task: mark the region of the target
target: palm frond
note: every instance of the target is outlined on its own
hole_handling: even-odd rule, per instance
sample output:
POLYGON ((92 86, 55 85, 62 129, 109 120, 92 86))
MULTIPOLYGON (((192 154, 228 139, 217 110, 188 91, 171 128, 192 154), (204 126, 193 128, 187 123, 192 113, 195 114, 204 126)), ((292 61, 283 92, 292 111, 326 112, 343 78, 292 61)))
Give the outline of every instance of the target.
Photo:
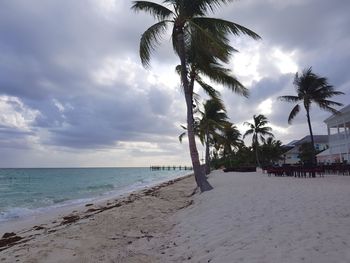
POLYGON ((146 30, 142 35, 140 42, 140 46, 139 53, 141 60, 142 63, 144 67, 148 67, 150 64, 150 56, 151 54, 160 43, 162 35, 162 34, 166 32, 167 28, 167 23, 170 21, 162 21, 153 25, 146 30))
POLYGON ((314 102, 322 109, 325 110, 334 114, 338 114, 340 112, 332 107, 333 106, 343 106, 343 104, 338 102, 326 100, 321 100, 323 101, 318 101, 314 102))
MULTIPOLYGON (((226 63, 228 62, 231 54, 236 51, 233 47, 229 45, 229 39, 225 36, 212 34, 216 32, 210 32, 207 28, 202 27, 194 22, 192 18, 192 20, 188 20, 188 29, 185 31, 192 36, 190 40, 195 39, 193 41, 196 45, 200 44, 206 52, 209 52, 217 58, 226 63)), ((188 41, 188 46, 191 46, 191 41, 188 41)), ((200 52, 201 48, 200 49, 196 52, 200 52)))
POLYGON ((183 125, 180 125, 181 128, 185 130, 187 130, 187 127, 183 125))
POLYGON ((246 136, 253 134, 254 134, 254 130, 252 129, 250 129, 246 131, 243 136, 243 140, 246 136))
POLYGON ((188 133, 184 132, 180 134, 178 138, 180 142, 181 143, 182 143, 184 136, 188 135, 186 134, 188 133))
POLYGON ((340 91, 336 91, 333 86, 329 85, 324 85, 326 86, 321 86, 317 91, 321 98, 324 99, 339 95, 344 95, 344 93, 340 91))
POLYGON ((218 91, 214 88, 208 84, 203 81, 200 77, 200 76, 197 75, 195 78, 196 81, 210 97, 215 99, 219 99, 220 97, 220 92, 218 91))
POLYGON ((224 37, 228 35, 228 34, 232 34, 237 36, 243 34, 248 36, 256 40, 261 39, 261 37, 257 34, 251 30, 247 28, 236 23, 221 19, 216 18, 204 17, 196 17, 191 20, 202 28, 204 28, 213 34, 211 35, 224 37))
POLYGON ((299 113, 300 109, 300 107, 298 103, 292 110, 289 115, 288 119, 288 123, 291 124, 292 124, 292 121, 297 114, 299 113))
POLYGON ((249 97, 249 90, 234 77, 229 74, 229 70, 224 68, 217 65, 209 65, 208 67, 202 68, 201 69, 202 73, 203 73, 213 81, 224 86, 228 88, 235 93, 236 93, 245 97, 249 97))
POLYGON ((192 13, 198 15, 198 16, 202 16, 208 13, 208 11, 214 12, 215 10, 224 4, 226 4, 230 2, 232 2, 235 0, 199 0, 193 1, 184 1, 185 4, 188 9, 192 10, 192 13))
POLYGON ((301 100, 300 99, 298 96, 287 95, 285 96, 279 96, 278 99, 282 101, 290 102, 295 103, 301 100))
POLYGON ((142 11, 147 12, 153 16, 159 21, 166 20, 164 19, 168 19, 173 16, 174 16, 174 13, 169 9, 159 4, 153 2, 145 1, 133 1, 132 4, 133 2, 131 9, 135 11, 135 12, 139 12, 142 11))
POLYGON ((271 127, 263 127, 267 129, 263 130, 260 130, 259 133, 264 136, 268 135, 269 136, 273 137, 275 136, 271 133, 272 129, 271 127))
POLYGON ((266 140, 264 136, 262 135, 260 135, 260 140, 264 145, 266 142, 266 140))

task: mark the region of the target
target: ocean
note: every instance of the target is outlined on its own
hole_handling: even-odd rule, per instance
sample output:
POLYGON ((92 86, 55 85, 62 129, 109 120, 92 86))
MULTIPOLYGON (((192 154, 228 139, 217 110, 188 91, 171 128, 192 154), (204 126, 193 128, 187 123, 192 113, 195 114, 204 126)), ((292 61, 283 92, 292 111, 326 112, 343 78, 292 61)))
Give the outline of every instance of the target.
POLYGON ((159 183, 183 176, 191 173, 191 171, 181 170, 168 170, 152 171, 148 168, 19 168, 17 169, 0 169, 0 223, 23 218, 39 213, 44 213, 60 207, 67 207, 94 201, 112 196, 118 196, 159 183))

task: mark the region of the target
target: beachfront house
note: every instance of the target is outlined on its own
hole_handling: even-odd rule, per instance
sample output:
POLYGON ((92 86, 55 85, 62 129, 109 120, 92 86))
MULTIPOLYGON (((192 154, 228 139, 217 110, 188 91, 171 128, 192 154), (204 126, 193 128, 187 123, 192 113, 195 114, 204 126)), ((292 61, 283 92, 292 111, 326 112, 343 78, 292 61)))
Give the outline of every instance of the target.
POLYGON ((328 137, 329 149, 317 155, 317 159, 319 163, 329 163, 350 162, 350 154, 349 156, 350 148, 350 104, 339 111, 339 114, 335 114, 331 116, 324 121, 327 125, 328 137))
MULTIPOLYGON (((281 157, 283 164, 296 164, 300 162, 299 153, 300 146, 304 143, 310 143, 311 139, 310 135, 308 135, 299 140, 291 142, 287 145, 292 145, 293 147, 282 155, 281 157)), ((315 149, 317 152, 326 150, 328 147, 328 136, 326 135, 314 135, 314 145, 315 149)))

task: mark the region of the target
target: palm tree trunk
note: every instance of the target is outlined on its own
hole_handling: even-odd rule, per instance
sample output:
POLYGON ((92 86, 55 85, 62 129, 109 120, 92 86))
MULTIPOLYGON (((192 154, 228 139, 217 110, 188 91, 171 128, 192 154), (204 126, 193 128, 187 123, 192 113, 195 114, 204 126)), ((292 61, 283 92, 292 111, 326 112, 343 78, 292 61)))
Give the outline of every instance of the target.
POLYGON ((259 167, 261 167, 258 154, 258 144, 257 137, 255 134, 254 138, 255 136, 254 140, 255 148, 256 159, 257 165, 259 167))
POLYGON ((190 87, 187 74, 188 75, 186 59, 186 54, 184 38, 183 30, 181 26, 179 26, 175 29, 179 51, 179 55, 181 63, 181 78, 184 90, 187 109, 187 130, 189 145, 190 154, 196 182, 198 187, 200 188, 201 192, 207 191, 213 189, 213 188, 209 183, 206 178, 203 170, 200 165, 198 151, 196 146, 194 130, 193 107, 193 91, 190 87))
POLYGON ((205 162, 205 173, 207 176, 210 172, 210 161, 209 144, 209 130, 207 127, 206 134, 206 145, 205 162))
POLYGON ((257 165, 259 167, 261 167, 258 155, 258 148, 256 144, 255 149, 255 150, 257 165))
POLYGON ((312 155, 313 153, 312 159, 312 163, 315 165, 317 162, 315 150, 314 141, 313 133, 311 125, 309 110, 306 107, 306 113, 309 130, 310 134, 312 149, 312 155))

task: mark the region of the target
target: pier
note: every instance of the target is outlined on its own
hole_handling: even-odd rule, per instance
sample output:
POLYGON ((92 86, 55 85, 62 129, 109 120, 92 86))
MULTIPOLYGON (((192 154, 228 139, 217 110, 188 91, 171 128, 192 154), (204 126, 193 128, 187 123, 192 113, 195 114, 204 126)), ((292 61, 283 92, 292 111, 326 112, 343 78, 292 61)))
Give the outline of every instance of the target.
POLYGON ((154 171, 157 170, 192 170, 194 169, 190 166, 182 166, 170 165, 160 166, 154 165, 156 166, 150 166, 150 170, 154 171))

